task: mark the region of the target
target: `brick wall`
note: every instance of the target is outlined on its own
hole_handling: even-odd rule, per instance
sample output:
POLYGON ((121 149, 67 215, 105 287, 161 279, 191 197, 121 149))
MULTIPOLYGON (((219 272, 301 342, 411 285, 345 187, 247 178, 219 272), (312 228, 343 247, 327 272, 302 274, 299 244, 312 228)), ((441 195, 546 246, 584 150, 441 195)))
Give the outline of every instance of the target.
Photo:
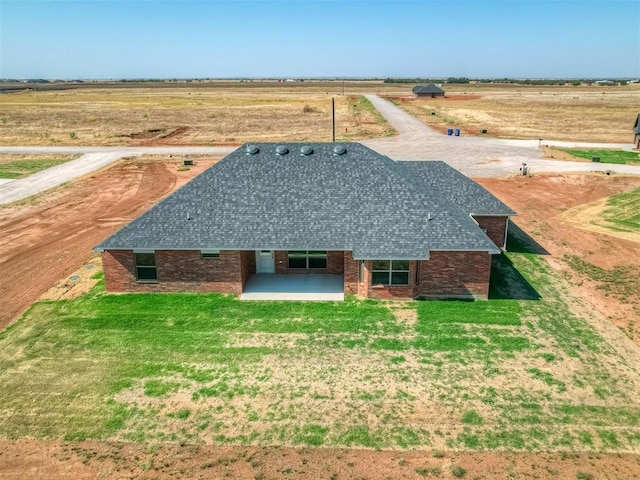
MULTIPOLYGON (((393 286, 371 285, 371 275, 372 261, 364 261, 362 283, 359 279, 359 261, 354 260, 351 252, 329 252, 327 273, 344 274, 344 294, 354 294, 360 297, 385 299, 422 297, 429 298, 487 298, 491 265, 491 255, 485 252, 432 252, 430 261, 410 261, 409 284, 405 286, 393 286)), ((176 292, 181 291, 202 292, 241 293, 250 275, 255 273, 255 251, 220 251, 220 258, 202 258, 200 251, 156 251, 157 283, 137 282, 135 273, 134 252, 129 251, 106 251, 102 253, 107 292, 176 292)), ((288 269, 284 269, 278 263, 279 258, 286 264, 286 251, 277 251, 276 256, 276 273, 286 273, 288 269)))
POLYGON ((239 294, 251 273, 255 272, 255 260, 251 261, 251 255, 255 252, 227 251, 220 251, 220 258, 202 258, 200 251, 178 251, 160 250, 156 251, 157 282, 138 282, 136 278, 134 253, 130 250, 123 251, 114 250, 102 252, 107 292, 178 292, 182 291, 199 292, 214 292, 239 294))
POLYGON ((420 261, 418 267, 418 281, 414 293, 415 297, 432 298, 475 298, 484 299, 488 297, 489 282, 491 267, 491 255, 486 252, 431 252, 430 261, 420 261))
POLYGON ((344 293, 348 295, 355 295, 362 296, 359 289, 364 288, 364 284, 359 284, 359 261, 353 259, 353 253, 350 251, 344 251, 343 255, 344 293))
POLYGON ((282 274, 343 274, 344 270, 344 252, 340 251, 327 251, 327 269, 289 269, 288 264, 288 255, 287 251, 275 251, 275 274, 282 274))
POLYGON ((509 217, 501 216, 476 216, 478 217, 473 217, 482 229, 486 229, 488 237, 495 243, 498 248, 503 248, 505 244, 506 225, 509 217))

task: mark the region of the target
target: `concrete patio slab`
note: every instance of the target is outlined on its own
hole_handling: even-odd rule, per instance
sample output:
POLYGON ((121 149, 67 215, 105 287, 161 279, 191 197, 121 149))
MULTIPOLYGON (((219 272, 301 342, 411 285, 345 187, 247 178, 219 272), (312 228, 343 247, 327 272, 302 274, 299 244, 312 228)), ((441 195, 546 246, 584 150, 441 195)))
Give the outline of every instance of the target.
POLYGON ((257 274, 250 277, 239 300, 287 300, 310 301, 344 301, 343 275, 299 274, 278 275, 270 274, 257 274))

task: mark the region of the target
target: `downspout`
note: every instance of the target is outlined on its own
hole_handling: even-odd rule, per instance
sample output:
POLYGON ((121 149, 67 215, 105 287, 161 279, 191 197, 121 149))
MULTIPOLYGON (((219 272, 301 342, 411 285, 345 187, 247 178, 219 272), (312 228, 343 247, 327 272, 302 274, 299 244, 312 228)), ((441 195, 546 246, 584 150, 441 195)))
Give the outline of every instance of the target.
POLYGON ((507 247, 508 228, 509 222, 509 218, 507 215, 506 219, 505 230, 504 238, 503 251, 507 252, 505 251, 507 251, 506 245, 507 247))

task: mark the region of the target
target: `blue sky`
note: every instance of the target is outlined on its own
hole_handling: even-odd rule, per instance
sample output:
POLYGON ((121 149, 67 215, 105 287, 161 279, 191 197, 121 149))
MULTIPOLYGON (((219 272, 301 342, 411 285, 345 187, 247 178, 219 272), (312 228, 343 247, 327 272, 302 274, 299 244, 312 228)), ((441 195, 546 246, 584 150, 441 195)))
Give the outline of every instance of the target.
POLYGON ((0 0, 0 78, 160 78, 245 77, 512 77, 517 78, 640 77, 640 0, 341 0, 228 1, 159 0, 0 0))

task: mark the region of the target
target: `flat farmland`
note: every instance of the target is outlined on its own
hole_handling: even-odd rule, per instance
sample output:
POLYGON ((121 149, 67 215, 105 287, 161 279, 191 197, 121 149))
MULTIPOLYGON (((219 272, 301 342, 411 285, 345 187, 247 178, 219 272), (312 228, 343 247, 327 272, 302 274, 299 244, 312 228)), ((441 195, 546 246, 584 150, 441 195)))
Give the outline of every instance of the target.
POLYGON ((413 99, 409 93, 390 98, 397 104, 431 127, 443 132, 448 128, 459 128, 463 135, 480 135, 484 128, 491 137, 533 139, 547 139, 571 141, 633 143, 633 127, 640 103, 640 85, 615 86, 526 86, 469 84, 465 85, 444 85, 446 98, 413 99))
POLYGON ((393 130, 362 96, 348 93, 342 96, 342 85, 287 86, 281 83, 246 83, 235 82, 194 86, 161 84, 151 86, 77 88, 60 90, 22 91, 0 95, 0 144, 12 145, 233 145, 251 141, 330 141, 332 137, 332 97, 335 98, 337 135, 344 142, 395 134, 393 130))
POLYGON ((479 135, 484 128, 489 136, 507 138, 540 138, 579 141, 631 143, 634 139, 632 130, 640 103, 640 85, 612 86, 533 86, 502 84, 444 85, 446 99, 413 99, 411 95, 412 84, 386 84, 382 81, 310 81, 300 82, 236 81, 214 81, 186 83, 154 83, 70 84, 38 86, 38 90, 24 90, 0 94, 0 143, 10 145, 235 145, 250 141, 328 141, 332 138, 331 97, 335 98, 337 140, 353 141, 395 134, 393 130, 360 95, 373 93, 388 97, 428 125, 444 133, 447 128, 460 128, 464 135, 479 135))

